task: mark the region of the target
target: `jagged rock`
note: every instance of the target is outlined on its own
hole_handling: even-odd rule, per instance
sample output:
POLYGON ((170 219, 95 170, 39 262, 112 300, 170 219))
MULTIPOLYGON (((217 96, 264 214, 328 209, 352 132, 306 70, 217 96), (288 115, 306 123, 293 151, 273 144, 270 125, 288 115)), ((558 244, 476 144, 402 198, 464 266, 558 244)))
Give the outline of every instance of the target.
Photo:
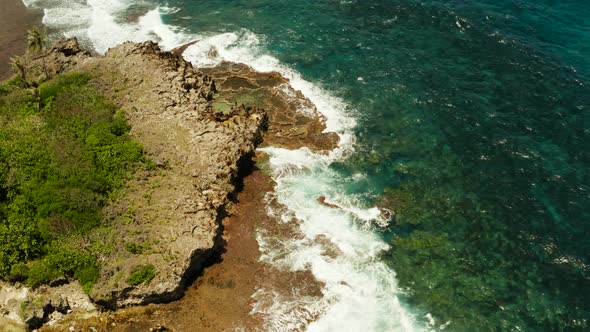
POLYGON ((16 324, 23 323, 20 313, 22 303, 27 300, 29 293, 29 289, 18 284, 13 284, 15 285, 0 282, 0 330, 2 330, 5 326, 14 322, 16 324))
MULTIPOLYGON (((70 68, 79 64, 90 57, 90 53, 87 51, 81 48, 76 38, 70 38, 68 39, 63 39, 58 41, 48 50, 46 60, 48 71, 51 77, 59 74, 70 68)), ((41 59, 38 58, 34 61, 39 65, 36 67, 40 68, 41 63, 41 59)))
POLYGON ((42 306, 32 307, 27 307, 26 305, 22 311, 23 320, 25 324, 32 328, 36 328, 42 325, 45 321, 45 311, 42 306))
POLYGON ((82 54, 87 57, 90 56, 90 53, 82 48, 79 44, 77 38, 70 38, 66 39, 62 39, 53 44, 51 48, 49 53, 52 54, 61 53, 64 57, 68 57, 70 58, 74 56, 82 54))
POLYGON ((95 307, 76 281, 58 286, 43 286, 33 290, 18 284, 12 285, 4 283, 0 283, 0 330, 7 328, 8 324, 3 321, 12 322, 18 326, 18 324, 25 324, 30 328, 36 328, 46 323, 60 320, 64 314, 68 313, 73 310, 82 310, 86 312, 97 311, 95 307))
POLYGON ((147 155, 157 165, 163 165, 155 172, 130 180, 122 198, 106 210, 115 231, 106 237, 102 234, 97 240, 107 243, 115 249, 100 259, 100 278, 90 294, 95 302, 108 308, 175 300, 182 295, 185 285, 221 247, 220 222, 231 206, 230 195, 234 190, 240 166, 253 153, 256 146, 261 141, 266 122, 266 113, 259 108, 241 105, 233 108, 225 115, 211 113, 210 102, 217 90, 214 81, 179 56, 169 52, 163 52, 154 42, 134 43, 129 42, 108 50, 104 56, 87 57, 77 50, 75 41, 59 42, 52 54, 70 54, 77 59, 70 61, 54 56, 49 62, 52 66, 59 67, 66 62, 69 70, 87 71, 93 74, 93 82, 109 100, 126 113, 131 129, 130 135, 143 146, 147 155), (134 269, 149 266, 155 276, 147 282, 137 283, 128 281, 134 269), (144 252, 131 252, 126 249, 130 244, 137 248, 150 247, 144 252), (149 201, 145 196, 149 191, 149 201))
POLYGON ((50 292, 46 294, 37 294, 27 299, 21 306, 21 312, 22 318, 25 324, 32 328, 36 328, 39 327, 51 319, 57 319, 61 318, 63 314, 69 311, 70 307, 67 301, 61 294, 57 294, 53 292, 50 292))
MULTIPOLYGON (((331 132, 326 132, 325 118, 318 112, 314 104, 301 93, 289 85, 289 80, 285 78, 276 72, 263 73, 257 72, 247 65, 227 62, 223 62, 214 67, 202 69, 206 74, 211 76, 216 83, 216 89, 217 93, 213 105, 213 112, 219 122, 228 117, 227 112, 219 109, 226 108, 249 101, 264 109, 268 117, 268 127, 265 133, 265 145, 270 144, 276 147, 284 147, 292 149, 307 147, 315 151, 331 151, 336 147, 339 140, 338 134, 331 132)), ((178 52, 183 49, 179 47, 178 52)))

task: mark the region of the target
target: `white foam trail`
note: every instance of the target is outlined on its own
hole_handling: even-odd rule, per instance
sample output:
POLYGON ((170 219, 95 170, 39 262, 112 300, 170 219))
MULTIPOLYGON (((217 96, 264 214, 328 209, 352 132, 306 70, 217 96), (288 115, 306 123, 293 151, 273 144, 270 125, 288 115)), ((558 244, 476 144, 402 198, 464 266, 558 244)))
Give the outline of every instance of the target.
POLYGON ((365 222, 371 219, 376 222, 377 217, 373 209, 360 207, 354 203, 354 197, 348 197, 347 201, 339 201, 343 209, 331 208, 320 204, 317 199, 320 195, 335 196, 342 195, 342 178, 336 173, 327 168, 322 155, 311 155, 305 162, 297 152, 274 148, 261 149, 271 155, 270 161, 273 171, 273 177, 277 183, 275 189, 275 198, 290 209, 301 223, 299 227, 306 239, 293 241, 279 242, 261 235, 259 239, 261 250, 265 255, 262 259, 279 267, 294 270, 310 269, 314 277, 325 284, 323 289, 324 297, 321 302, 329 304, 319 318, 307 327, 307 331, 411 331, 416 329, 414 318, 400 303, 398 299, 399 292, 394 272, 380 260, 380 254, 389 248, 370 227, 365 227, 365 222), (335 256, 324 255, 323 243, 314 240, 321 236, 327 239, 338 248, 339 254, 335 256), (294 154, 295 167, 291 164, 289 156, 294 154))
POLYGON ((344 179, 328 167, 331 163, 345 157, 353 150, 355 121, 347 112, 346 104, 317 85, 306 80, 296 71, 264 52, 260 37, 248 31, 207 36, 188 35, 178 28, 163 24, 161 14, 174 12, 174 8, 151 6, 134 21, 127 21, 117 17, 133 4, 133 0, 22 0, 28 7, 44 8, 44 24, 68 37, 76 36, 83 44, 93 47, 99 54, 124 41, 155 40, 166 50, 196 39, 200 41, 185 50, 184 57, 198 66, 212 66, 223 60, 244 63, 261 72, 277 71, 287 78, 294 89, 299 90, 316 105, 317 110, 327 117, 326 131, 337 132, 340 137, 339 147, 327 155, 315 154, 307 149, 291 150, 272 148, 261 149, 269 154, 273 177, 277 184, 274 198, 289 210, 281 215, 282 222, 289 222, 293 216, 300 220, 299 228, 303 238, 272 241, 263 232, 257 235, 262 252, 261 259, 278 267, 293 271, 309 269, 317 279, 326 285, 322 290, 324 297, 318 301, 312 297, 285 299, 270 290, 260 289, 256 292, 254 310, 271 318, 266 327, 273 331, 299 330, 305 327, 305 322, 317 317, 306 329, 310 331, 411 331, 416 329, 414 318, 400 303, 397 296, 399 292, 394 272, 378 258, 388 247, 372 229, 384 222, 378 209, 364 206, 358 197, 344 194, 343 183, 355 179, 344 179), (337 255, 324 255, 327 244, 316 240, 320 237, 326 239, 337 248, 337 255), (330 208, 317 202, 319 196, 324 196, 341 209, 330 208), (213 47, 218 52, 209 52, 213 47))
POLYGON ((30 8, 42 9, 44 13, 42 21, 43 24, 60 33, 67 37, 77 36, 85 44, 90 45, 85 35, 90 25, 90 18, 92 14, 92 9, 88 6, 84 0, 23 0, 23 3, 30 8))
POLYGON ((300 331, 306 328, 306 322, 311 320, 326 310, 325 302, 319 301, 314 297, 310 296, 296 296, 291 300, 285 300, 277 292, 259 289, 251 296, 255 301, 253 305, 252 312, 263 315, 265 317, 277 317, 280 319, 269 319, 265 324, 266 331, 300 331))

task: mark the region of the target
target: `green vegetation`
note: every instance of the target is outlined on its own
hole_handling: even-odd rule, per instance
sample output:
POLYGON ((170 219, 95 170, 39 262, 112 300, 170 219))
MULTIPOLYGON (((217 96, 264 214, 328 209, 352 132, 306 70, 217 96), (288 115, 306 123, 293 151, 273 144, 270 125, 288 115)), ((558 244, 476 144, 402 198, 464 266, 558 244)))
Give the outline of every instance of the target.
POLYGON ((256 165, 265 175, 270 176, 271 176, 272 171, 270 165, 270 155, 269 155, 265 153, 261 153, 257 155, 255 160, 256 164, 256 165))
POLYGON ((128 135, 129 129, 123 113, 117 111, 89 83, 91 76, 83 73, 73 73, 56 77, 39 85, 39 89, 20 88, 18 80, 0 84, 0 244, 0 278, 26 281, 30 286, 38 286, 64 275, 78 279, 87 292, 96 281, 98 274, 98 267, 92 245, 86 236, 91 230, 103 225, 102 209, 116 190, 123 186, 127 175, 145 162, 141 146, 130 139, 128 135))
POLYGON ((125 247, 130 253, 135 254, 141 254, 146 251, 150 249, 152 247, 147 243, 130 243, 125 243, 125 247))
POLYGON ((155 269, 153 265, 150 264, 146 265, 140 265, 135 267, 131 272, 126 282, 131 285, 136 286, 143 283, 149 283, 155 276, 155 269))

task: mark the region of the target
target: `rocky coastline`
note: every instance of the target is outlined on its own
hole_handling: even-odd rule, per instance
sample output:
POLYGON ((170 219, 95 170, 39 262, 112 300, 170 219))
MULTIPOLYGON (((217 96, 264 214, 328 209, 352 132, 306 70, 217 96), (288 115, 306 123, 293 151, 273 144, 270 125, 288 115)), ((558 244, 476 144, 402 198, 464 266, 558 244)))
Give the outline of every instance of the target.
POLYGON ((227 240, 223 235, 223 222, 235 212, 243 175, 252 165, 255 148, 261 144, 293 148, 306 146, 315 151, 329 151, 336 146, 338 138, 334 133, 324 133, 324 121, 310 101, 289 86, 288 81, 277 73, 258 73, 245 65, 225 62, 214 68, 195 68, 178 54, 162 51, 154 42, 126 43, 111 49, 103 56, 94 56, 81 48, 75 38, 57 41, 47 56, 48 68, 52 75, 73 71, 91 72, 92 82, 112 103, 125 112, 131 129, 130 135, 144 147, 146 155, 155 165, 155 170, 138 172, 130 179, 125 188, 104 212, 110 231, 96 231, 88 239, 111 248, 100 257, 100 278, 87 296, 75 282, 64 280, 59 287, 44 286, 36 290, 10 285, 2 285, 0 293, 1 322, 13 320, 15 327, 23 323, 35 328, 49 321, 57 323, 70 313, 76 313, 77 318, 97 315, 101 311, 154 303, 166 303, 180 299, 191 284, 202 272, 204 267, 219 262, 225 251, 227 240), (149 265, 155 268, 154 278, 148 284, 131 285, 126 281, 135 268, 149 265), (143 250, 129 251, 130 244, 137 244, 143 250), (65 286, 71 290, 65 293, 60 287, 65 286))

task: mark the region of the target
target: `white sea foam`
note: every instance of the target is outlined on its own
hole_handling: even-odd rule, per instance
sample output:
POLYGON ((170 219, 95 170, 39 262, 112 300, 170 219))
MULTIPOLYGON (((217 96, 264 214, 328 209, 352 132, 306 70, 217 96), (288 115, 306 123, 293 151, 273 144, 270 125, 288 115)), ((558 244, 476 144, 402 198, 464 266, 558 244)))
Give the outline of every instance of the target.
MULTIPOLYGON (((261 72, 277 71, 289 80, 290 85, 308 98, 327 119, 327 131, 339 133, 340 145, 328 155, 316 154, 307 149, 291 150, 269 147, 261 150, 269 154, 272 173, 276 186, 272 198, 288 210, 280 212, 279 222, 292 222, 293 216, 299 220, 296 226, 301 236, 279 241, 260 231, 257 236, 262 253, 261 259, 283 270, 292 271, 309 270, 323 285, 321 300, 307 296, 285 298, 262 285, 253 297, 255 301, 253 312, 261 314, 268 318, 266 328, 273 331, 300 330, 304 328, 310 331, 411 331, 416 329, 415 318, 399 303, 397 282, 393 271, 378 258, 389 247, 374 230, 387 221, 379 209, 364 205, 358 196, 347 194, 344 188, 346 182, 364 180, 363 174, 346 179, 328 167, 334 161, 343 159, 354 150, 354 137, 352 133, 355 122, 344 102, 317 85, 304 79, 301 74, 264 51, 264 38, 246 30, 213 35, 190 35, 178 28, 163 24, 161 13, 173 13, 176 9, 154 6, 131 22, 116 18, 134 2, 130 0, 23 0, 27 6, 44 8, 44 23, 67 37, 74 36, 100 53, 126 40, 138 41, 155 40, 165 49, 170 49, 192 40, 199 41, 185 50, 184 57, 198 66, 213 66, 224 60, 246 64, 261 72), (317 201, 322 196, 340 208, 331 208, 317 201), (328 244, 337 248, 335 255, 324 255, 328 244), (307 327, 303 322, 314 320, 307 327)), ((269 206, 269 213, 278 213, 269 206)))
POLYGON ((174 12, 175 8, 153 6, 153 8, 146 7, 145 13, 140 13, 137 21, 126 21, 125 18, 118 19, 118 15, 127 10, 135 2, 131 0, 22 0, 27 7, 40 8, 44 11, 43 23, 57 33, 66 37, 76 37, 86 46, 91 47, 99 53, 105 53, 109 48, 126 41, 133 41, 138 42, 150 40, 156 41, 165 49, 171 49, 189 41, 194 37, 183 33, 180 29, 163 23, 161 14, 174 12))
MULTIPOLYGON (((274 195, 278 202, 289 208, 300 222, 298 226, 305 238, 291 241, 274 241, 262 234, 258 240, 264 255, 262 259, 283 269, 297 270, 310 269, 314 276, 325 285, 323 290, 324 297, 321 301, 326 309, 319 318, 308 326, 307 331, 361 331, 410 331, 415 329, 414 317, 401 305, 398 299, 399 292, 394 272, 378 258, 382 252, 388 249, 388 245, 380 239, 372 227, 366 227, 368 222, 378 223, 379 215, 373 208, 365 208, 352 196, 343 194, 343 179, 335 172, 326 167, 326 157, 312 154, 305 160, 297 153, 283 149, 271 148, 260 149, 270 154, 274 178, 277 183, 274 195), (337 247, 339 252, 336 256, 324 255, 324 243, 315 239, 326 238, 337 247), (321 204, 316 199, 321 196, 341 197, 333 201, 342 209, 328 207, 321 204)), ((278 315, 276 319, 281 321, 282 316, 278 315)))
POLYGON ((257 289, 252 297, 255 301, 251 312, 261 315, 267 319, 265 323, 265 329, 269 331, 301 331, 305 329, 307 322, 312 320, 319 315, 327 310, 326 301, 317 301, 317 298, 312 296, 299 296, 299 294, 295 294, 290 299, 286 299, 275 291, 263 289, 257 289))

